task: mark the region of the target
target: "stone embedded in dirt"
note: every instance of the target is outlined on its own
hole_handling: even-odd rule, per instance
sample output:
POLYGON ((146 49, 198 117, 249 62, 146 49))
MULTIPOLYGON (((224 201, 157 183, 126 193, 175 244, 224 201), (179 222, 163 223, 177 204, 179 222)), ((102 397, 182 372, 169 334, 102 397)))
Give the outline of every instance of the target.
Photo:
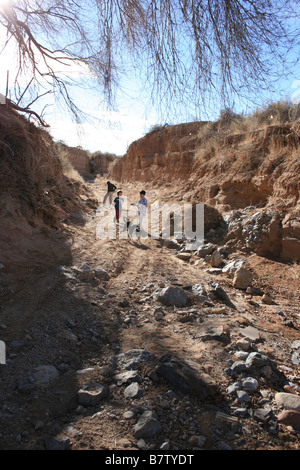
POLYGON ((176 240, 172 239, 165 239, 164 242, 164 246, 170 249, 179 249, 180 247, 179 243, 176 240))
POLYGON ((242 386, 244 390, 251 391, 256 391, 259 386, 259 385, 258 381, 254 378, 250 377, 248 377, 242 380, 242 386))
POLYGON ((202 249, 206 246, 204 245, 202 240, 197 240, 199 241, 189 241, 185 244, 184 249, 184 251, 189 252, 197 252, 198 256, 200 256, 198 253, 200 252, 198 251, 202 249))
POLYGON ((249 264, 246 260, 242 259, 238 259, 229 262, 222 268, 222 272, 230 276, 233 276, 237 269, 241 267, 245 267, 249 264))
POLYGON ((151 370, 148 374, 149 379, 153 382, 157 384, 159 383, 159 378, 155 370, 151 370))
POLYGON ((273 361, 267 356, 258 352, 251 352, 248 356, 245 362, 247 368, 261 368, 266 366, 270 366, 274 368, 274 370, 277 366, 275 362, 273 361))
POLYGON ((268 294, 264 294, 262 297, 262 302, 268 305, 271 305, 275 303, 271 296, 268 294))
POLYGON ((119 373, 114 376, 113 377, 113 378, 118 384, 119 385, 125 384, 129 384, 133 382, 141 383, 142 379, 138 371, 132 370, 127 370, 129 371, 121 372, 119 373))
POLYGON ((210 300, 209 300, 207 291, 205 289, 202 284, 196 284, 192 286, 191 289, 192 294, 196 296, 199 301, 206 303, 210 303, 210 300))
POLYGON ((234 274, 233 285, 234 287, 245 290, 251 285, 253 278, 253 274, 247 269, 243 267, 239 267, 234 274))
POLYGON ((238 401, 241 403, 249 403, 250 399, 248 393, 243 390, 237 390, 236 392, 238 401))
POLYGON ((134 427, 134 437, 137 439, 146 439, 153 438, 161 429, 161 425, 154 412, 149 410, 143 413, 138 421, 134 427))
POLYGON ((181 252, 177 253, 177 258, 178 258, 184 261, 189 261, 191 259, 192 255, 192 253, 186 252, 181 252))
POLYGON ((256 421, 260 422, 265 423, 273 416, 273 412, 271 408, 268 406, 264 408, 259 408, 255 409, 253 413, 253 417, 256 421))
POLYGON ((247 286, 246 293, 247 293, 251 295, 258 296, 263 296, 263 292, 258 288, 253 286, 249 286, 248 288, 247 286))
MULTIPOLYGON (((250 338, 243 338, 238 340, 237 339, 236 345, 238 348, 245 352, 249 350, 251 346, 251 342, 250 338)), ((248 357, 248 354, 247 355, 248 357)))
POLYGON ((233 214, 233 211, 228 220, 228 231, 226 241, 230 240, 256 253, 260 256, 280 256, 282 249, 282 235, 281 218, 280 213, 272 210, 265 209, 250 215, 242 218, 240 213, 233 214))
POLYGON ((21 394, 30 394, 36 388, 36 384, 31 382, 27 380, 21 380, 18 384, 18 392, 21 394))
POLYGON ((293 352, 291 359, 293 364, 296 365, 300 365, 300 348, 298 349, 297 350, 293 352))
POLYGON ((160 321, 160 320, 164 319, 165 315, 164 311, 162 309, 158 308, 156 309, 155 309, 154 313, 154 317, 156 321, 160 321))
POLYGON ((132 410, 128 410, 123 413, 123 418, 127 420, 130 420, 134 418, 134 412, 132 410))
POLYGON ((25 345, 24 341, 20 340, 16 340, 9 343, 9 346, 11 349, 18 350, 22 349, 25 345))
POLYGON ((174 287, 170 286, 163 289, 159 295, 158 293, 157 299, 158 301, 167 306, 171 306, 182 307, 186 305, 188 300, 186 292, 182 289, 178 287, 174 287))
POLYGON ((298 395, 298 394, 294 386, 287 384, 286 386, 285 384, 283 388, 285 392, 290 393, 297 395, 298 395))
POLYGON ((64 340, 67 340, 73 342, 78 342, 78 338, 75 334, 68 330, 64 329, 58 333, 58 337, 64 340))
POLYGON ((282 392, 279 392, 275 394, 275 401, 278 407, 281 407, 287 410, 291 410, 296 411, 300 413, 300 396, 294 394, 282 392))
POLYGON ((240 334, 242 334, 247 339, 255 342, 259 340, 260 338, 260 333, 256 328, 249 326, 239 330, 240 334))
POLYGON ((94 274, 92 268, 88 265, 85 264, 80 267, 74 266, 73 265, 72 270, 73 272, 76 277, 77 278, 81 281, 89 281, 93 279, 94 278, 94 274))
POLYGON ((291 426, 296 428, 300 428, 300 412, 293 410, 283 410, 277 417, 279 423, 291 426))
POLYGON ((68 439, 64 439, 60 440, 54 437, 50 436, 46 436, 45 440, 44 441, 46 449, 47 450, 69 450, 70 448, 70 440, 68 439))
POLYGON ((212 254, 211 256, 210 263, 212 267, 220 267, 224 262, 224 261, 220 252, 218 251, 220 250, 215 250, 212 254))
POLYGON ((101 268, 94 268, 93 271, 95 275, 95 277, 99 280, 106 281, 110 279, 110 277, 107 271, 101 268))
POLYGON ((204 244, 200 245, 196 253, 200 258, 204 258, 208 255, 211 255, 215 249, 215 245, 208 243, 209 244, 204 244))
POLYGON ((87 384, 81 389, 79 390, 78 395, 79 403, 84 406, 97 406, 108 394, 106 387, 101 384, 97 383, 99 382, 92 381, 87 384))
POLYGON ((191 367, 188 363, 175 359, 165 358, 163 363, 157 367, 156 373, 160 377, 164 379, 173 387, 175 391, 179 390, 181 392, 187 394, 192 394, 201 399, 206 398, 209 393, 209 388, 212 384, 207 375, 201 374, 195 367, 191 367))
POLYGON ((93 269, 87 264, 82 264, 84 265, 81 265, 79 269, 83 271, 89 271, 93 269))
POLYGON ((198 448, 202 448, 204 445, 206 440, 206 436, 201 436, 193 435, 189 440, 189 442, 190 446, 198 448))
POLYGON ((229 332, 222 326, 218 326, 220 327, 215 327, 209 328, 203 333, 198 337, 203 341, 218 341, 226 343, 230 341, 230 337, 229 332))
POLYGON ((233 304, 224 290, 218 283, 214 282, 210 282, 210 296, 212 296, 216 299, 218 299, 222 301, 227 305, 234 309, 236 309, 235 305, 233 304))
POLYGON ((128 385, 124 391, 124 394, 125 398, 130 398, 132 399, 141 397, 143 392, 138 382, 133 382, 129 385, 128 385))
POLYGON ((111 357, 110 360, 112 366, 129 370, 133 370, 138 368, 140 364, 147 362, 153 361, 156 357, 151 353, 143 348, 141 349, 131 349, 125 353, 121 353, 111 357))
POLYGON ((33 373, 33 377, 37 385, 38 384, 47 384, 53 380, 57 377, 58 377, 59 373, 56 367, 49 365, 42 365, 36 367, 33 373))

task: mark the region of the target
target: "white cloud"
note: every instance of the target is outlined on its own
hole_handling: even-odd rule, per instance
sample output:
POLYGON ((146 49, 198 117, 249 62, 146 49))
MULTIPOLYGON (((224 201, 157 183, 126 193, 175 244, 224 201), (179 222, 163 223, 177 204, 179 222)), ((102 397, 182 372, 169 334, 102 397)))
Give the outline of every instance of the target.
POLYGON ((74 146, 80 146, 92 152, 97 151, 114 153, 118 155, 124 155, 129 145, 134 141, 142 137, 153 123, 136 115, 128 115, 115 112, 106 114, 103 112, 99 118, 99 124, 84 123, 80 125, 75 124, 70 120, 65 117, 47 119, 50 126, 50 133, 55 140, 63 140, 67 145, 74 146))

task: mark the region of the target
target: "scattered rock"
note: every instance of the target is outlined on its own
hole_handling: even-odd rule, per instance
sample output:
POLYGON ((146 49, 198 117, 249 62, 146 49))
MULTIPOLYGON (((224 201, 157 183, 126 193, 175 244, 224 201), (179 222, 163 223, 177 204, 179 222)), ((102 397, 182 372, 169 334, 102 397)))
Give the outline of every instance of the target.
POLYGON ((204 446, 206 439, 206 437, 204 436, 199 436, 193 435, 195 436, 191 436, 191 439, 190 437, 189 442, 190 446, 194 447, 201 448, 204 446))
POLYGON ((232 277, 239 267, 245 267, 249 264, 246 260, 240 259, 236 260, 234 260, 230 262, 226 263, 226 265, 222 268, 222 272, 232 277))
POLYGON ((214 297, 216 299, 218 299, 224 302, 225 304, 234 309, 236 309, 235 305, 233 304, 224 290, 219 284, 215 282, 211 282, 210 285, 210 295, 214 297))
POLYGON ((167 306, 171 306, 182 307, 186 305, 187 303, 187 296, 186 292, 182 289, 178 287, 174 287, 170 286, 172 287, 167 287, 163 289, 157 298, 158 301, 167 306))
POLYGON ((197 252, 197 256, 204 258, 208 255, 212 254, 215 249, 215 245, 208 243, 209 244, 204 244, 198 248, 197 252))
POLYGON ((133 399, 136 398, 140 398, 142 395, 142 390, 140 386, 137 382, 133 382, 129 385, 128 385, 124 391, 124 394, 125 398, 129 398, 133 399))
POLYGON ((293 394, 283 392, 279 392, 275 394, 275 401, 278 407, 280 407, 286 410, 291 410, 296 411, 300 413, 300 396, 293 394))
POLYGON ((218 251, 220 250, 215 250, 212 254, 211 256, 210 263, 212 267, 217 267, 221 266, 224 262, 220 252, 218 251))
POLYGON ((123 415, 123 418, 127 420, 130 420, 134 418, 134 412, 131 410, 127 410, 129 411, 125 411, 123 415))
POLYGON ((208 340, 218 341, 226 343, 230 341, 230 335, 228 330, 222 326, 218 327, 214 327, 208 328, 205 332, 200 335, 201 340, 204 341, 210 341, 208 340))
POLYGON ((254 296, 263 296, 263 292, 258 288, 253 286, 249 286, 248 288, 247 286, 246 293, 247 293, 254 296))
POLYGON ((258 408, 254 410, 253 415, 254 419, 260 422, 266 423, 273 415, 273 412, 271 408, 269 407, 265 407, 267 408, 258 408))
POLYGON ((291 356, 292 363, 296 365, 300 365, 300 348, 298 349, 292 353, 292 358, 291 356))
POLYGON ((33 378, 34 378, 37 385, 50 383, 51 381, 58 377, 59 373, 55 366, 48 365, 43 365, 36 367, 33 373, 33 378))
POLYGON ((183 362, 174 358, 165 358, 163 363, 159 365, 156 371, 157 375, 167 381, 174 389, 174 391, 178 390, 186 394, 192 394, 203 400, 209 393, 210 382, 207 375, 200 374, 198 370, 185 362, 183 362))
POLYGON ((111 278, 110 277, 108 273, 108 272, 101 268, 94 268, 93 271, 95 275, 95 277, 99 280, 103 281, 107 281, 111 278))
POLYGON ((262 367, 273 364, 273 363, 267 356, 262 354, 258 352, 253 352, 249 354, 245 362, 247 368, 256 367, 262 367))
POLYGON ((79 390, 78 395, 79 403, 84 406, 97 406, 108 394, 106 387, 94 381, 87 383, 82 389, 79 390))
POLYGON ((237 288, 245 290, 251 285, 253 277, 253 274, 247 269, 243 267, 239 267, 235 272, 234 274, 233 285, 236 289, 237 288))
POLYGON ((265 304, 271 305, 275 303, 271 296, 268 294, 264 294, 262 297, 262 302, 265 304))
POLYGON ((141 383, 142 379, 138 371, 134 370, 130 370, 128 371, 122 372, 115 375, 113 378, 118 384, 119 385, 125 384, 129 384, 134 382, 141 383))
POLYGON ((296 428, 300 428, 300 412, 293 410, 283 410, 277 417, 279 423, 295 427, 296 428))
MULTIPOLYGON (((249 351, 249 350, 251 347, 251 340, 248 338, 242 338, 237 341, 236 344, 238 348, 245 352, 249 351)), ((247 353, 246 358, 248 355, 247 353)))
POLYGON ((260 338, 260 333, 256 328, 249 326, 242 329, 240 329, 240 333, 248 339, 254 342, 258 341, 260 338))
POLYGON ((137 369, 140 364, 147 362, 153 361, 156 357, 151 353, 144 349, 131 349, 125 353, 121 353, 110 358, 110 361, 113 367, 121 368, 128 370, 132 370, 137 369))
POLYGON ((157 434, 161 429, 161 424, 158 420, 154 412, 152 411, 145 411, 141 416, 137 423, 135 424, 134 429, 134 437, 137 439, 145 439, 152 438, 157 435, 157 434))
POLYGON ((188 252, 180 252, 178 253, 177 254, 177 258, 178 258, 184 261, 189 261, 192 256, 192 254, 188 252))
POLYGON ((36 388, 36 384, 31 382, 32 381, 25 380, 21 380, 18 385, 18 392, 25 395, 30 394, 36 388))
POLYGON ((154 317, 156 321, 160 321, 160 320, 164 319, 165 315, 164 311, 162 309, 156 308, 158 309, 155 309, 154 313, 154 317))
POLYGON ((56 450, 54 451, 61 450, 69 450, 70 448, 70 440, 68 439, 62 439, 60 440, 54 437, 50 436, 46 436, 45 441, 44 439, 46 450, 56 450))
POLYGON ((243 389, 247 390, 248 391, 252 391, 252 392, 256 391, 259 386, 258 382, 255 378, 249 377, 246 378, 242 380, 242 385, 243 389))
POLYGON ((177 240, 171 239, 165 239, 164 242, 164 246, 165 246, 170 249, 179 249, 180 245, 178 244, 177 240))
POLYGON ((237 390, 236 393, 237 393, 237 397, 239 401, 239 402, 244 403, 248 403, 250 401, 250 397, 249 397, 248 393, 243 390, 237 390))

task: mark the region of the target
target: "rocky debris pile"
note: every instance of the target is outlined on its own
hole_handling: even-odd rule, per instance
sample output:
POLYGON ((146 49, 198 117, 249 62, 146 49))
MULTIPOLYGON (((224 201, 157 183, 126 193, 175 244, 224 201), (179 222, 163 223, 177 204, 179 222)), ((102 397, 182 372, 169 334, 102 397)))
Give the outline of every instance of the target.
POLYGON ((253 252, 263 256, 274 256, 289 261, 295 260, 296 261, 300 259, 300 226, 296 216, 294 219, 290 214, 286 215, 275 209, 263 209, 255 212, 255 208, 250 206, 240 211, 231 211, 224 219, 227 224, 227 234, 225 238, 226 247, 232 249, 240 249, 249 252, 253 252))
POLYGON ((163 241, 168 248, 177 249, 179 258, 188 261, 196 256, 203 258, 210 255, 210 262, 212 267, 218 268, 224 261, 222 258, 222 252, 231 253, 238 250, 247 253, 255 253, 261 256, 272 256, 288 260, 296 260, 300 259, 300 228, 299 223, 282 214, 274 209, 267 209, 255 210, 255 207, 249 206, 242 210, 234 210, 227 214, 218 226, 210 229, 205 235, 205 240, 220 240, 223 245, 222 250, 212 243, 196 242, 192 240, 188 240, 180 234, 175 233, 173 238, 163 241))
POLYGON ((280 256, 282 247, 281 220, 280 214, 273 210, 266 209, 252 213, 254 208, 250 207, 251 208, 246 208, 242 211, 232 211, 225 219, 228 225, 228 232, 225 241, 227 242, 226 246, 229 247, 235 246, 236 248, 245 249, 263 256, 267 255, 280 256))
MULTIPOLYGON (((95 413, 98 407, 103 410, 107 402, 106 400, 109 392, 110 400, 125 401, 125 410, 119 418, 132 425, 131 432, 137 448, 142 449, 157 449, 158 444, 160 449, 177 449, 172 442, 178 435, 178 425, 179 423, 183 441, 189 437, 189 444, 196 448, 202 448, 207 438, 200 434, 201 427, 199 425, 200 407, 196 404, 198 398, 201 402, 206 399, 216 385, 211 377, 206 374, 200 373, 198 365, 192 361, 187 362, 175 357, 164 356, 159 358, 145 349, 133 349, 124 353, 120 353, 110 357, 109 364, 103 367, 105 370, 106 384, 94 383, 87 383, 78 393, 79 405, 77 409, 78 414, 84 413, 86 408, 93 408, 95 413), (83 389, 85 393, 83 400, 83 389)), ((78 371, 81 375, 85 371, 78 371)))
POLYGON ((227 388, 227 394, 233 416, 247 418, 251 417, 257 421, 267 426, 273 435, 278 432, 278 423, 289 425, 299 430, 300 428, 300 387, 295 383, 288 381, 274 360, 270 358, 265 354, 259 352, 257 346, 261 340, 259 332, 256 328, 250 327, 240 330, 241 338, 231 345, 230 353, 234 358, 229 360, 229 367, 224 370, 224 372, 231 382, 227 388), (281 392, 275 391, 281 388, 281 392), (283 407, 284 411, 280 411, 283 407), (284 392, 286 389, 288 393, 284 392))
MULTIPOLYGON (((213 444, 214 448, 223 449, 243 448, 248 438, 255 434, 256 426, 263 426, 275 442, 282 430, 281 425, 288 426, 292 435, 300 430, 300 388, 294 383, 288 382, 279 369, 275 361, 256 349, 261 339, 259 331, 251 326, 240 330, 240 337, 235 341, 230 341, 223 344, 232 357, 224 373, 223 383, 218 383, 209 375, 200 370, 200 366, 191 360, 187 361, 174 356, 165 355, 159 358, 145 349, 133 349, 111 356, 108 364, 101 368, 105 383, 89 382, 78 392, 78 400, 77 415, 85 415, 85 410, 92 410, 92 417, 103 415, 111 403, 123 404, 123 411, 117 411, 119 407, 109 412, 126 427, 136 448, 141 449, 151 449, 174 450, 178 449, 176 442, 181 442, 182 448, 202 449, 213 444)), ((67 441, 62 441, 60 445, 67 445, 67 441)), ((77 371, 82 375, 86 371, 77 371)))

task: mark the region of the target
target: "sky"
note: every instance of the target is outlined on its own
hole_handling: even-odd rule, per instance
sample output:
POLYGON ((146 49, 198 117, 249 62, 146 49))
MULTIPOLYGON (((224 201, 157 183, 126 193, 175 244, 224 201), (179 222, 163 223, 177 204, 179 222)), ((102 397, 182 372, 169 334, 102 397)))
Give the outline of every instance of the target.
MULTIPOLYGON (((91 152, 99 151, 113 153, 119 155, 124 155, 129 145, 134 141, 142 137, 155 125, 164 124, 155 109, 151 108, 145 96, 138 95, 133 81, 128 86, 127 93, 120 95, 117 109, 108 111, 104 108, 93 87, 84 86, 75 88, 76 99, 80 108, 84 109, 89 117, 79 125, 74 122, 66 110, 57 105, 52 95, 47 95, 36 102, 32 109, 39 111, 46 106, 45 117, 46 122, 50 125, 49 132, 55 140, 60 140, 71 146, 79 146, 91 152)), ((10 44, 2 51, 1 45, 4 39, 4 31, 0 24, 0 93, 6 94, 7 73, 9 70, 9 87, 12 87, 15 73, 14 49, 10 44)), ((278 83, 278 93, 268 96, 266 93, 266 102, 270 100, 275 101, 289 97, 298 102, 300 101, 300 65, 294 70, 290 79, 278 83)), ((75 64, 70 68, 62 69, 60 73, 73 79, 78 79, 87 85, 91 78, 87 70, 75 64)), ((170 124, 186 122, 186 118, 178 114, 170 124)), ((23 76, 24 87, 29 83, 30 77, 23 76)), ((214 120, 218 118, 219 109, 216 114, 210 118, 214 120)), ((237 109, 238 112, 242 111, 246 112, 250 109, 237 109)), ((0 7, 3 2, 9 0, 0 0, 0 7)))

